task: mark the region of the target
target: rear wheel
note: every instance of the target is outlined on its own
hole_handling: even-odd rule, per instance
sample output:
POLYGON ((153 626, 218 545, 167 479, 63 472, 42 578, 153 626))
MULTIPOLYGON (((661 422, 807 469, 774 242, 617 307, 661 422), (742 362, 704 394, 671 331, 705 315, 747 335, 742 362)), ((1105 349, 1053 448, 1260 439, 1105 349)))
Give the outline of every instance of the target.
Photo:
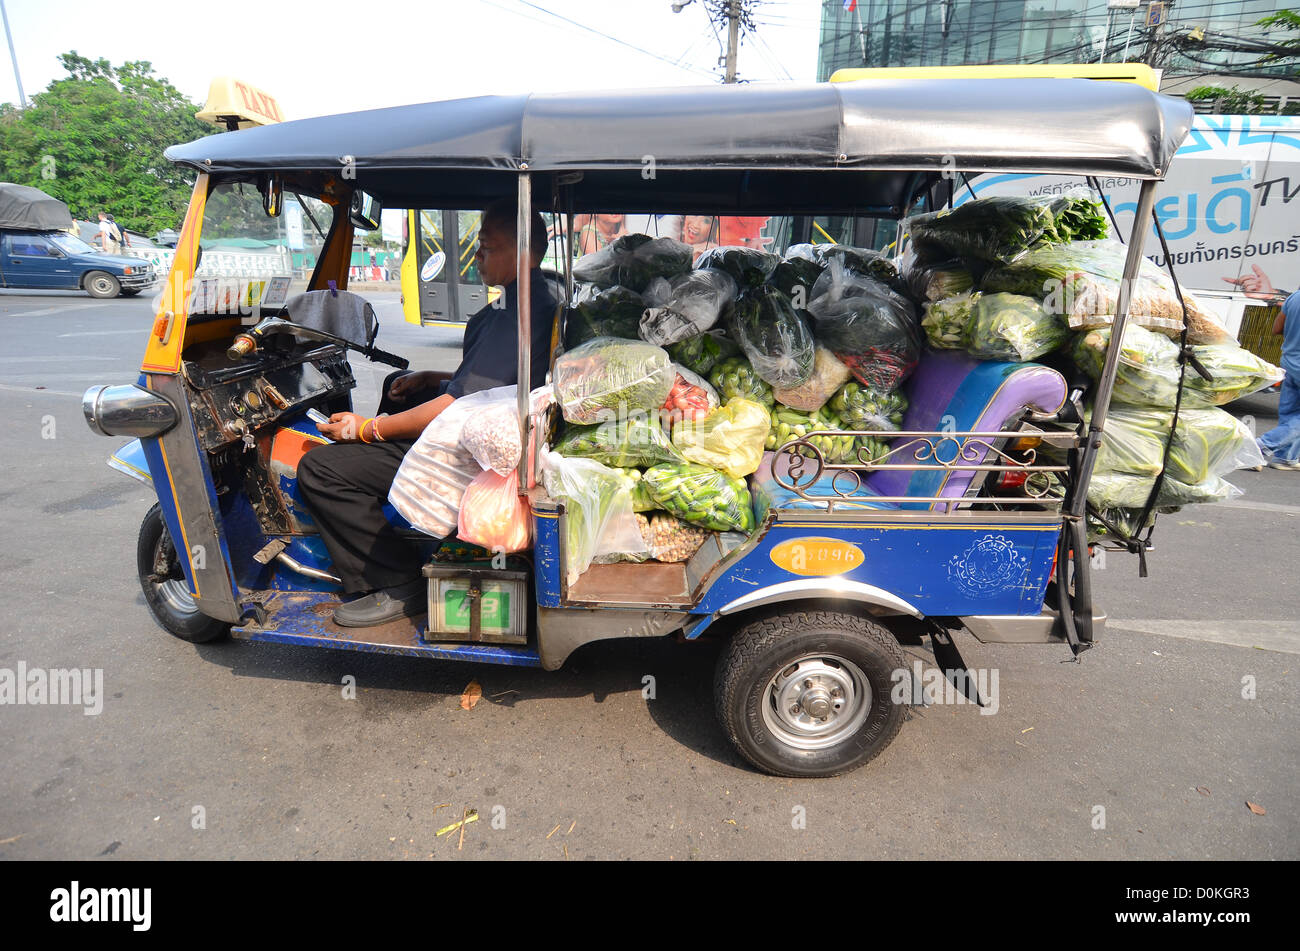
POLYGON ((84 277, 83 284, 85 289, 93 298, 106 299, 117 297, 120 291, 120 283, 113 275, 100 271, 91 271, 84 277))
POLYGON ((764 772, 787 777, 826 777, 846 772, 870 761, 896 737, 905 715, 905 705, 892 702, 895 671, 906 670, 903 655, 894 636, 877 622, 850 614, 812 611, 787 613, 755 621, 735 633, 719 659, 715 682, 715 701, 722 726, 740 754, 764 772))
POLYGON ((144 517, 139 534, 137 550, 137 567, 143 593, 151 613, 160 626, 178 638, 193 643, 203 643, 227 636, 230 624, 205 616, 199 609, 188 587, 179 558, 165 525, 159 504, 155 504, 144 517))

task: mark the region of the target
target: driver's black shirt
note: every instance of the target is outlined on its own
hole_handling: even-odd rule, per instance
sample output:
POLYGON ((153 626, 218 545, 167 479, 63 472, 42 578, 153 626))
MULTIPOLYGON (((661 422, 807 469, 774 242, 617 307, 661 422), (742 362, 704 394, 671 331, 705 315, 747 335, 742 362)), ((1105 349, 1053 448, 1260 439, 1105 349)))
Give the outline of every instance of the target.
MULTIPOLYGON (((502 296, 470 317, 465 329, 461 363, 453 376, 440 390, 457 398, 482 390, 516 384, 518 372, 518 285, 516 280, 507 285, 502 296)), ((538 267, 531 270, 531 389, 543 385, 549 365, 556 302, 549 284, 538 267)))

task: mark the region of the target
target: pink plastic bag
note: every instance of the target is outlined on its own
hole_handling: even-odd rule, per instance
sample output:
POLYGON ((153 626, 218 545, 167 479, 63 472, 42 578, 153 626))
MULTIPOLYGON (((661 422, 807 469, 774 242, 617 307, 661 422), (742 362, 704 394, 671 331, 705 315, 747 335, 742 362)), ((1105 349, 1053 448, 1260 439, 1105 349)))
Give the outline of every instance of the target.
POLYGON ((515 552, 528 549, 531 544, 531 517, 527 501, 518 494, 516 474, 500 475, 491 470, 486 470, 471 481, 462 499, 458 520, 458 539, 478 545, 491 551, 515 552))

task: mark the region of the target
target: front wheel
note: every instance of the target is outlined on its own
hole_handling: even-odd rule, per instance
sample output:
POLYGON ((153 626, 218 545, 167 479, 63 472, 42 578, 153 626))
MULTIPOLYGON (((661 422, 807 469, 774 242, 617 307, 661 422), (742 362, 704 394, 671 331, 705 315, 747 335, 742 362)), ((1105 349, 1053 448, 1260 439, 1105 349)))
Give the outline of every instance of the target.
POLYGON ((829 777, 861 766, 879 754, 897 735, 905 715, 905 705, 893 702, 892 689, 906 663, 896 640, 888 630, 872 620, 834 611, 791 612, 752 622, 734 635, 719 658, 715 681, 715 699, 719 721, 742 757, 765 772, 786 777, 829 777))
POLYGON ((108 299, 117 297, 120 291, 120 283, 113 275, 100 271, 92 271, 85 276, 83 283, 85 289, 92 297, 100 299, 108 299))
POLYGON ((192 643, 204 643, 226 636, 231 628, 229 624, 206 616, 199 609, 188 587, 179 558, 163 520, 160 505, 155 504, 144 517, 138 538, 137 565, 140 582, 149 610, 157 622, 172 635, 192 643))

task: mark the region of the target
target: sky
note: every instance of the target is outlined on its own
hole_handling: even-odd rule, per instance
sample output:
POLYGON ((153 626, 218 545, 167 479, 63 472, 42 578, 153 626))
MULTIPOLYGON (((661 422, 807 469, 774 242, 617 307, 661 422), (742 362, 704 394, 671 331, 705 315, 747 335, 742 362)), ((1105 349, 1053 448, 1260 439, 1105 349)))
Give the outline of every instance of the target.
MULTIPOLYGON (((421 0, 226 0, 213 4, 137 0, 124 4, 93 0, 4 0, 24 90, 29 98, 65 74, 56 57, 69 50, 117 64, 143 59, 194 102, 203 104, 213 76, 233 75, 276 97, 287 119, 475 95, 701 84, 720 82, 719 45, 700 0, 673 14, 670 0, 421 0), (601 36, 559 18, 564 17, 616 39, 601 36)), ((739 54, 739 76, 755 81, 815 80, 820 0, 764 0, 756 6, 757 35, 745 35, 739 54)), ((0 102, 19 100, 12 65, 0 46, 0 102)))

